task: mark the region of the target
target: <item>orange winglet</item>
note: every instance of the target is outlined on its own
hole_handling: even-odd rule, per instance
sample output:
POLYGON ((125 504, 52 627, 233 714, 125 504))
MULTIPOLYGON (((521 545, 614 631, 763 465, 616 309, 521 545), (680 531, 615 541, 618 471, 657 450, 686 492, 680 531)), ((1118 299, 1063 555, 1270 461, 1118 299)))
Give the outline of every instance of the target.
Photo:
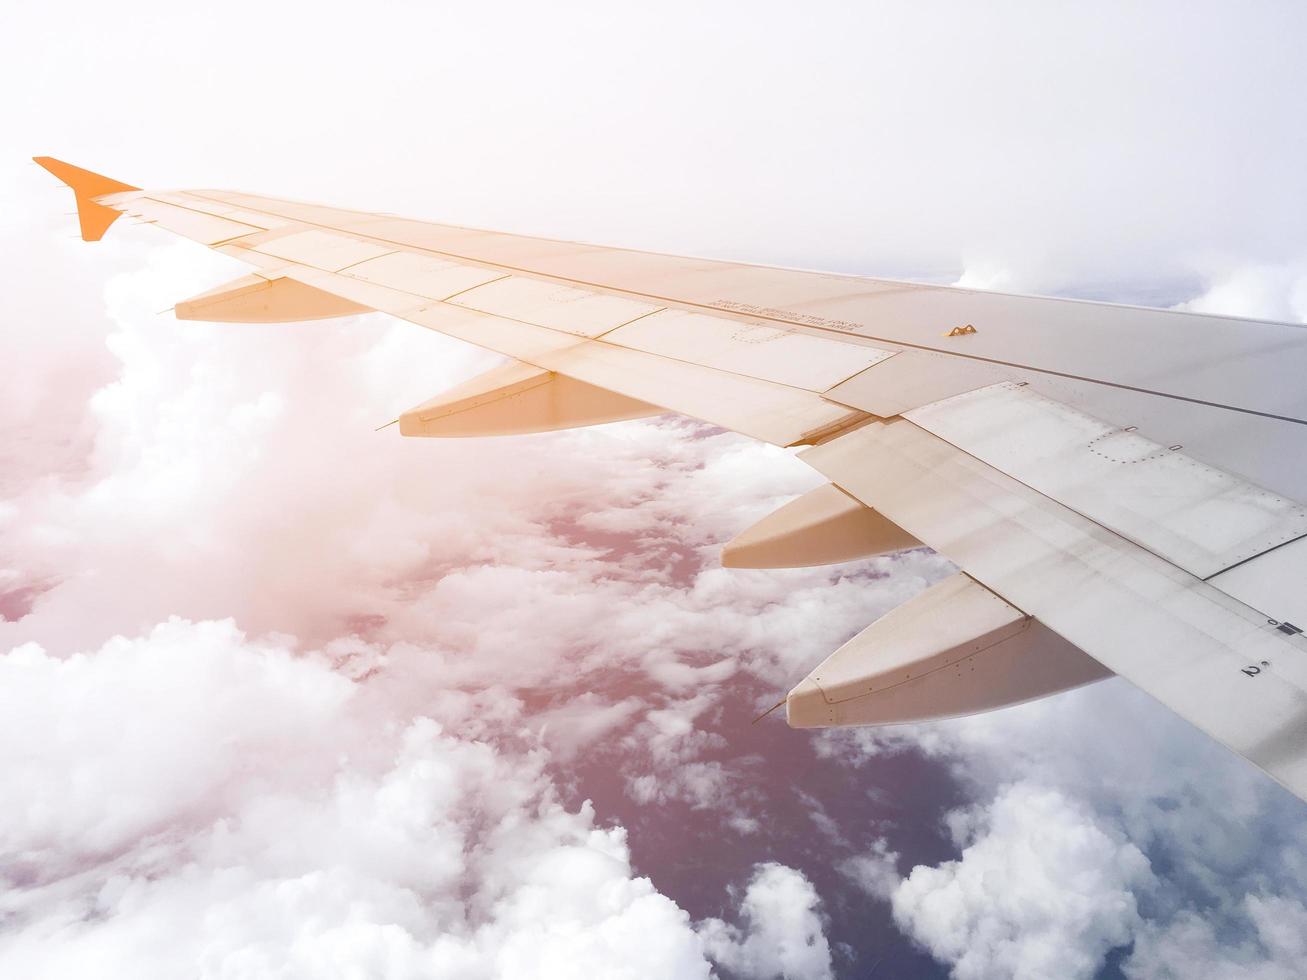
POLYGON ((37 156, 33 160, 75 191, 82 238, 86 241, 99 241, 109 227, 119 216, 120 212, 96 202, 95 198, 114 193, 139 190, 139 188, 75 166, 51 157, 37 156))

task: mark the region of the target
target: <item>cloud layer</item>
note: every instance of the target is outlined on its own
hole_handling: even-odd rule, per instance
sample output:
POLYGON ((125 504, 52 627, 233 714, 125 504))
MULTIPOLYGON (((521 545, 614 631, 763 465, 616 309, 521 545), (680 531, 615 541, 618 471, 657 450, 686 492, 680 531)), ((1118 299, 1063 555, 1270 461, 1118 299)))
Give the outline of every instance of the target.
POLYGON ((1121 4, 1078 11, 1013 4, 939 12, 916 5, 714 8, 668 5, 643 15, 602 4, 322 7, 317 16, 236 0, 217 9, 144 2, 133 10, 23 6, 0 42, 7 105, 0 256, 11 273, 0 296, 0 804, 0 973, 19 975, 705 976, 994 975, 1246 977, 1279 980, 1301 970, 1307 827, 1301 804, 1120 682, 975 720, 815 739, 747 721, 845 637, 949 570, 925 552, 829 570, 729 572, 714 565, 719 543, 816 479, 786 454, 673 418, 523 439, 438 443, 371 430, 495 359, 380 317, 264 329, 177 323, 156 312, 245 268, 121 222, 97 249, 72 241, 67 192, 21 160, 48 151, 138 183, 231 186, 485 226, 739 259, 1171 304, 1213 312, 1302 320, 1306 156, 1300 113, 1302 10, 1281 5, 1121 4))
POLYGON ((917 866, 892 895, 895 918, 939 959, 952 963, 958 980, 1005 976, 1028 980, 1052 976, 1085 978, 1093 976, 1107 951, 1129 942, 1139 921, 1134 892, 1150 878, 1149 863, 1140 851, 1055 792, 1019 785, 1005 788, 989 806, 954 813, 952 824, 961 857, 937 867, 917 866))
POLYGON ((736 766, 701 720, 728 704, 745 716, 816 657, 947 567, 927 553, 840 570, 734 574, 715 567, 709 556, 737 528, 815 480, 785 454, 675 419, 502 442, 401 444, 367 424, 488 362, 410 328, 360 320, 278 331, 182 325, 154 315, 162 296, 227 270, 178 247, 120 256, 127 269, 106 285, 113 367, 71 379, 67 392, 85 411, 44 419, 36 453, 14 468, 1 529, 12 613, 0 627, 11 651, 0 659, 0 763, 10 775, 0 834, 6 872, 0 962, 23 976, 200 972, 206 975, 565 976, 706 976, 716 962, 728 975, 826 977, 832 969, 815 890, 801 872, 777 863, 739 869, 740 910, 698 923, 633 868, 624 829, 576 797, 568 763, 615 743, 626 758, 618 785, 637 804, 680 802, 715 811, 728 832, 754 833, 759 819, 735 793, 736 766), (141 951, 145 934, 186 937, 141 951))
POLYGON ((248 641, 229 623, 192 624, 174 619, 137 640, 115 639, 100 650, 59 661, 29 644, 0 660, 4 762, 11 794, 0 827, 8 886, 0 958, 15 976, 213 975, 217 976, 562 977, 577 975, 677 977, 706 976, 709 968, 687 915, 632 871, 622 829, 597 827, 591 807, 569 812, 555 797, 539 751, 456 737, 430 718, 381 717, 326 657, 248 641))
MULTIPOLYGON (((130 234, 106 259, 123 270, 106 283, 109 357, 60 358, 77 330, 30 342, 36 369, 62 382, 57 402, 32 385, 10 388, 9 418, 30 448, 7 467, 0 540, 4 542, 9 754, 15 796, 0 829, 9 874, 0 955, 32 976, 140 964, 132 937, 160 927, 196 940, 161 950, 160 969, 201 962, 211 973, 321 975, 326 959, 388 974, 541 975, 579 961, 612 976, 640 962, 645 975, 834 976, 848 954, 831 941, 822 893, 848 883, 957 976, 1093 975, 1110 949, 1132 946, 1122 969, 1144 979, 1212 959, 1226 934, 1244 937, 1214 962, 1272 978, 1292 960, 1286 929, 1301 909, 1302 817, 1291 799, 1119 683, 999 715, 901 732, 844 734, 825 741, 828 764, 844 768, 909 749, 945 764, 974 798, 945 821, 955 856, 918 865, 900 856, 903 829, 833 799, 804 797, 828 854, 809 869, 759 859, 711 872, 737 890, 728 910, 696 919, 635 868, 623 828, 575 796, 589 757, 608 752, 622 796, 637 806, 710 813, 720 831, 748 839, 768 825, 770 801, 753 787, 755 762, 734 755, 721 713, 751 714, 845 637, 949 570, 926 552, 831 569, 732 573, 712 561, 719 542, 816 479, 784 453, 675 419, 497 442, 397 442, 372 424, 493 361, 412 328, 367 318, 272 331, 176 323, 153 312, 231 273, 227 263, 176 245, 139 249, 130 234), (310 935, 300 933, 308 909, 321 910, 310 935), (637 952, 656 936, 660 955, 637 952)), ((1194 302, 1256 305, 1274 275, 1248 274, 1194 302)))

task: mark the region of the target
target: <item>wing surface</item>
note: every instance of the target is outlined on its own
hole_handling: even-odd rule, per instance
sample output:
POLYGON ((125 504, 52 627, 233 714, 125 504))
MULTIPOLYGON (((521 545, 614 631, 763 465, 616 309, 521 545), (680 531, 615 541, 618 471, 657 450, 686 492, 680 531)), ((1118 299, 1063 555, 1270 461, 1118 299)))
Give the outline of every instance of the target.
MULTIPOLYGON (((922 541, 954 560, 971 582, 991 591, 1023 637, 1027 620, 1122 675, 1307 799, 1307 644, 1296 624, 1307 624, 1307 521, 1307 332, 1286 324, 753 266, 482 231, 223 191, 143 191, 44 157, 37 160, 76 192, 85 237, 97 237, 120 215, 162 227, 254 266, 253 275, 178 306, 188 318, 273 321, 377 310, 496 351, 519 362, 423 406, 404 428, 408 435, 532 431, 672 410, 782 446, 809 446, 801 456, 839 488, 784 519, 783 548, 750 538, 750 554, 805 554, 795 535, 824 535, 820 554, 843 553, 830 536, 857 523, 868 542, 922 541), (850 522, 850 499, 877 513, 876 521, 850 522)), ((965 684, 961 664, 980 663, 986 644, 957 644, 931 660, 932 684, 965 684)), ((968 607, 999 609, 968 585, 938 594, 968 596, 968 607)), ((1009 674, 1023 663, 1010 644, 1001 663, 1009 674)), ((1078 666, 1076 683, 1101 673, 1078 666)))

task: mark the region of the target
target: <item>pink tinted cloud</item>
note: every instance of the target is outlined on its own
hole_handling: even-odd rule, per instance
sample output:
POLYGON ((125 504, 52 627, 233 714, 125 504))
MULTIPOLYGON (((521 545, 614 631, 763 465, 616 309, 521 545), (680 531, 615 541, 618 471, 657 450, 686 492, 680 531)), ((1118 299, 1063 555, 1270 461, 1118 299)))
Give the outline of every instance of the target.
MULTIPOLYGON (((706 947, 688 916, 632 870, 623 831, 559 802, 555 768, 597 745, 635 738, 629 791, 726 808, 732 826, 747 834, 757 822, 729 799, 730 762, 700 758, 721 740, 697 731, 695 718, 727 699, 752 703, 946 566, 927 554, 845 570, 739 573, 714 567, 718 543, 815 479, 786 454, 674 419, 532 438, 457 442, 401 441, 373 426, 493 360, 413 328, 375 318, 272 329, 177 323, 155 311, 232 271, 184 247, 112 254, 124 267, 106 286, 110 372, 97 365, 64 386, 64 411, 46 415, 34 401, 13 408, 36 451, 9 472, 0 527, 14 618, 0 625, 10 799, 0 820, 0 846, 11 869, 0 960, 28 976, 87 968, 140 973, 134 938, 151 931, 184 938, 153 951, 156 973, 209 962, 228 970, 314 972, 326 961, 392 964, 394 975, 571 975, 578 962, 603 975, 702 975, 738 941, 755 960, 812 924, 749 913, 739 931, 706 947)), ((54 381, 60 360, 51 352, 22 367, 54 381)))

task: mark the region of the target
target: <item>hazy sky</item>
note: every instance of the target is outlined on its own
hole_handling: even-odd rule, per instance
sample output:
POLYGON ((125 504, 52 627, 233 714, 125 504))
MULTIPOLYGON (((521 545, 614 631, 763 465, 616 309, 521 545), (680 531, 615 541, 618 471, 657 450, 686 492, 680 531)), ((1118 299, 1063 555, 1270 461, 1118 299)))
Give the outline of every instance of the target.
POLYGON ((818 478, 788 454, 675 417, 508 440, 403 440, 374 426, 496 361, 491 355, 379 316, 267 329, 177 322, 157 311, 244 271, 238 263, 123 221, 96 247, 76 241, 71 196, 28 159, 47 153, 144 187, 224 187, 507 230, 694 254, 1307 320, 1307 133, 1302 122, 1304 8, 1297 3, 1035 4, 434 4, 12 4, 1 44, 0 257, 9 269, 0 310, 0 976, 670 977, 1291 978, 1307 955, 1307 807, 1121 681, 983 718, 890 731, 813 735, 747 721, 850 634, 950 570, 925 551, 827 569, 732 573, 717 566, 720 543, 818 478))

